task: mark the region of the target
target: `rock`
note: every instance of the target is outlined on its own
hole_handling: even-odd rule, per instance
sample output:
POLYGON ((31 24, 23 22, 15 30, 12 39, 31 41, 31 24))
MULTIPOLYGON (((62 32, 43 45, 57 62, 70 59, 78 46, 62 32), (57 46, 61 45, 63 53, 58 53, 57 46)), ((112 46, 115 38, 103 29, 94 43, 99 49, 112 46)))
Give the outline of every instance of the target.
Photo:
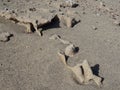
POLYGON ((97 30, 98 28, 94 26, 92 26, 93 31, 94 30, 97 30))
POLYGON ((58 35, 55 34, 53 35, 48 39, 55 40, 62 38, 58 35))
POLYGON ((61 26, 64 25, 68 27, 69 28, 73 27, 75 25, 79 22, 81 22, 76 20, 75 19, 75 18, 65 15, 60 15, 58 16, 61 22, 61 26))
POLYGON ((71 57, 73 57, 78 51, 78 49, 72 44, 68 45, 65 49, 65 55, 71 57))
POLYGON ((1 42, 5 42, 9 41, 9 40, 12 35, 13 34, 11 34, 8 32, 3 32, 1 33, 0 34, 0 40, 1 42))
POLYGON ((118 20, 114 21, 114 24, 120 26, 120 21, 116 21, 118 20))
POLYGON ((40 35, 41 35, 40 31, 38 29, 42 26, 46 24, 51 22, 54 17, 56 16, 56 12, 51 13, 50 10, 53 10, 53 8, 47 5, 45 4, 47 3, 44 3, 46 1, 39 0, 30 0, 29 2, 25 2, 27 1, 25 0, 20 1, 12 0, 11 3, 6 3, 8 4, 7 7, 3 6, 3 5, 1 2, 0 5, 1 7, 5 7, 5 8, 0 8, 0 16, 5 17, 5 18, 16 22, 22 24, 20 25, 24 25, 27 29, 26 32, 32 32, 33 30, 33 29, 40 35), (43 2, 42 4, 41 1, 43 2), (5 9, 6 8, 7 8, 7 10, 5 9))
POLYGON ((64 18, 66 22, 66 26, 69 28, 73 27, 74 18, 66 17, 64 17, 64 18))
POLYGON ((48 39, 55 40, 57 40, 64 44, 68 44, 67 45, 72 43, 68 41, 63 39, 58 35, 55 34, 53 35, 48 39))
POLYGON ((93 80, 100 88, 102 84, 102 78, 93 74, 92 70, 87 60, 84 60, 83 63, 78 64, 72 67, 67 64, 67 59, 65 53, 61 52, 58 52, 59 57, 61 61, 62 61, 66 68, 72 71, 72 72, 75 76, 75 78, 74 78, 80 85, 83 84, 89 84, 90 80, 93 80))
POLYGON ((78 5, 76 1, 74 0, 67 0, 63 1, 59 0, 55 1, 43 0, 29 0, 29 2, 25 0, 11 0, 10 3, 6 3, 5 7, 4 5, 2 4, 6 2, 4 1, 3 0, 0 4, 0 16, 15 22, 16 23, 22 25, 26 27, 26 32, 28 32, 28 33, 36 31, 39 35, 42 35, 42 30, 44 26, 49 24, 52 23, 53 19, 57 16, 60 16, 59 21, 59 22, 64 24, 66 26, 70 28, 74 26, 77 22, 76 17, 77 15, 74 16, 72 13, 72 11, 69 11, 67 15, 67 12, 66 11, 59 7, 61 2, 62 2, 64 7, 64 4, 66 8, 66 6, 69 7, 76 7, 74 6, 78 5), (62 13, 62 15, 59 14, 62 13), (69 13, 71 15, 68 15, 69 13), (40 30, 41 28, 41 32, 40 30))
POLYGON ((62 2, 60 6, 61 7, 65 7, 63 8, 68 7, 77 7, 78 5, 78 3, 74 0, 64 0, 63 4, 62 2))

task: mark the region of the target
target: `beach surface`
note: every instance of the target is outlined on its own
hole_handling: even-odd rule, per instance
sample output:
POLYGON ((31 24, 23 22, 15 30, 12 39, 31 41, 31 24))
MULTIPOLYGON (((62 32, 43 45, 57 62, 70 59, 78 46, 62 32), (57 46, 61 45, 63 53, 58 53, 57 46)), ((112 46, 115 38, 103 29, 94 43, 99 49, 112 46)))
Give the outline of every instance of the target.
MULTIPOLYGON (((26 33, 26 27, 23 26, 6 19, 4 17, 0 17, 0 33, 4 32, 8 32, 14 35, 6 42, 0 42, 0 90, 120 90, 120 0, 79 0, 78 5, 76 8, 66 7, 65 10, 70 8, 71 12, 74 11, 79 15, 80 22, 71 27, 61 26, 63 27, 56 27, 54 23, 48 24, 47 29, 42 31, 43 35, 39 36, 36 32, 30 33, 26 33), (58 35, 64 39, 71 42, 79 48, 79 52, 73 57, 69 58, 68 63, 69 65, 73 66, 77 64, 82 62, 86 59, 89 63, 91 67, 94 67, 94 72, 100 76, 104 78, 103 83, 100 89, 94 82, 87 85, 82 85, 78 84, 74 81, 71 73, 63 64, 60 60, 57 54, 59 50, 64 50, 67 45, 62 43, 57 40, 53 40, 49 39, 54 34, 58 35)), ((1 2, 5 2, 10 3, 9 0, 0 0, 1 2)), ((58 0, 48 0, 52 3, 58 0)), ((43 2, 41 0, 41 3, 47 2, 47 0, 43 2)), ((65 14, 64 8, 62 8, 62 9, 65 14)), ((31 1, 27 0, 25 1, 31 1)))

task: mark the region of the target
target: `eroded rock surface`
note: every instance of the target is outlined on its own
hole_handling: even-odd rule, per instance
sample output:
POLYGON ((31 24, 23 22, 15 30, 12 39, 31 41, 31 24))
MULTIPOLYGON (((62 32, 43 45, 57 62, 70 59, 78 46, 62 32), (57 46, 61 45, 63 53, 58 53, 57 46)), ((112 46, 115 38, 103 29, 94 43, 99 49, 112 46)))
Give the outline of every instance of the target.
POLYGON ((15 0, 0 0, 1 4, 0 2, 0 16, 5 17, 7 19, 14 21, 16 23, 18 23, 25 26, 27 28, 27 32, 35 31, 40 35, 41 35, 40 31, 37 29, 39 29, 44 25, 52 22, 53 19, 57 16, 59 18, 60 22, 64 20, 65 21, 65 25, 68 27, 72 27, 75 21, 75 19, 69 15, 65 15, 66 11, 62 10, 60 6, 62 2, 63 3, 72 4, 71 9, 73 5, 74 7, 74 4, 77 4, 75 3, 73 3, 73 0, 72 1, 71 3, 65 0, 53 0, 55 1, 49 0, 17 0, 19 1, 15 0), (63 19, 60 18, 61 13, 65 14, 63 15, 63 19))
POLYGON ((98 76, 94 75, 89 64, 87 60, 84 60, 83 63, 78 64, 73 67, 69 66, 67 63, 66 57, 65 53, 61 52, 58 52, 58 54, 60 58, 60 59, 67 68, 73 72, 74 75, 75 73, 75 78, 78 83, 81 84, 89 84, 90 80, 93 80, 100 88, 102 84, 102 78, 98 76))

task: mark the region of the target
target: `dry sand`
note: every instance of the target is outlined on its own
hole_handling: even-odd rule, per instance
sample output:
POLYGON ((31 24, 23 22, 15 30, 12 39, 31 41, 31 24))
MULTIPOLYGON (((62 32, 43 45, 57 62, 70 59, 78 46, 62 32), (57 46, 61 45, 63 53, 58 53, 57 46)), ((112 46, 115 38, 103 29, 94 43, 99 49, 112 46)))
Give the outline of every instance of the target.
MULTIPOLYGON (((55 28, 53 27, 43 31, 43 36, 41 37, 36 34, 37 33, 27 34, 25 32, 25 27, 15 24, 8 20, 6 20, 2 17, 0 17, 0 32, 11 32, 14 36, 10 38, 9 42, 0 42, 0 90, 99 90, 97 89, 104 90, 120 90, 120 34, 120 26, 115 24, 114 25, 114 21, 120 21, 120 0, 79 0, 79 6, 71 9, 74 10, 80 15, 81 22, 77 24, 72 28, 68 28, 64 27, 60 28, 55 28), (75 82, 72 78, 71 72, 67 70, 59 59, 57 53, 59 49, 63 49, 67 46, 55 40, 51 40, 48 38, 54 34, 58 34, 65 39, 70 41, 79 47, 79 53, 74 56, 68 60, 68 64, 72 66, 82 62, 85 58, 89 61, 90 65, 94 67, 95 74, 98 74, 104 78, 103 85, 101 88, 98 88, 94 82, 88 85, 80 85, 75 82), (101 1, 105 3, 105 7, 99 8, 101 1)), ((8 1, 4 0, 2 1, 8 1)), ((25 0, 28 1, 30 0, 25 0)))

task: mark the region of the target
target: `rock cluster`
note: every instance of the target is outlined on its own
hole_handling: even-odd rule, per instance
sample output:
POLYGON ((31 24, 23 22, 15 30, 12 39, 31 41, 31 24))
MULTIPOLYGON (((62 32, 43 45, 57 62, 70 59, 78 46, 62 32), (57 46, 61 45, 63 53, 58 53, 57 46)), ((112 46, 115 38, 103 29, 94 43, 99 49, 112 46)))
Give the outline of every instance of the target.
MULTIPOLYGON (((27 28, 26 32, 30 32, 35 31, 40 35, 41 35, 41 32, 38 30, 43 28, 41 27, 44 26, 46 24, 51 23, 54 18, 57 17, 59 19, 60 23, 63 23, 60 25, 64 25, 68 27, 72 27, 80 21, 78 20, 76 20, 72 15, 68 14, 66 14, 66 10, 69 10, 67 8, 65 11, 65 8, 69 7, 72 8, 78 5, 76 1, 75 3, 75 0, 53 0, 55 1, 49 0, 27 0, 29 1, 25 0, 21 0, 15 1, 17 0, 12 0, 8 2, 6 1, 0 0, 1 4, 0 2, 0 16, 5 17, 5 18, 13 21, 18 24, 23 25, 27 28), (60 6, 64 6, 64 8, 63 10, 63 7, 60 6)), ((71 11, 70 11, 68 12, 73 12, 71 11)))

